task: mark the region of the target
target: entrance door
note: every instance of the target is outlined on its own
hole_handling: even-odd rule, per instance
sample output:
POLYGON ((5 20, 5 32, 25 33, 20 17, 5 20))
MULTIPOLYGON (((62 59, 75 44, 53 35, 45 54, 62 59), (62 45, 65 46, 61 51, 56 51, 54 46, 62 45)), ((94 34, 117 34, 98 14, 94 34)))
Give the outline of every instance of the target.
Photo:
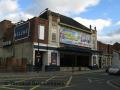
POLYGON ((101 56, 99 59, 99 68, 103 68, 101 66, 101 56))
POLYGON ((36 51, 35 52, 35 70, 37 71, 41 71, 42 70, 43 60, 42 62, 43 52, 39 51, 40 52, 36 51))

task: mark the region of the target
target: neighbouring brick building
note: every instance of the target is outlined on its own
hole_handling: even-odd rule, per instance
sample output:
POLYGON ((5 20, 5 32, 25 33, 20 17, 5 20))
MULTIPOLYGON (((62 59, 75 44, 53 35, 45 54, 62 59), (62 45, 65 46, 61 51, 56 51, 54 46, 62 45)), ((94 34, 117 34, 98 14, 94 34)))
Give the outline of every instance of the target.
MULTIPOLYGON (((44 10, 39 17, 35 17, 26 21, 22 21, 17 23, 18 24, 12 24, 10 21, 11 25, 9 32, 2 32, 5 31, 3 30, 0 25, 0 33, 1 31, 0 40, 1 45, 0 50, 0 56, 1 60, 4 60, 9 59, 9 60, 5 61, 11 63, 9 61, 13 62, 11 65, 23 66, 32 69, 31 67, 40 67, 38 68, 44 71, 45 70, 71 70, 74 66, 76 70, 83 69, 82 67, 86 67, 86 70, 90 65, 91 67, 95 64, 99 65, 97 49, 97 34, 96 27, 94 30, 90 28, 88 28, 69 17, 53 12, 49 10, 44 10), (4 39, 4 36, 6 36, 6 39, 4 39), (9 37, 7 36, 10 35, 9 37)), ((5 30, 6 31, 7 30, 5 26, 5 30)), ((3 23, 2 21, 0 24, 3 23)), ((5 65, 9 66, 8 64, 5 65)))
POLYGON ((99 41, 97 42, 97 46, 99 53, 99 58, 98 56, 99 60, 99 67, 101 68, 105 68, 112 65, 113 52, 115 51, 120 52, 120 44, 118 43, 114 43, 113 45, 109 44, 107 44, 103 43, 99 41))
MULTIPOLYGON (((33 59, 36 57, 32 57, 37 53, 36 49, 37 50, 34 45, 38 44, 36 43, 38 42, 43 44, 47 44, 48 42, 48 21, 44 19, 37 17, 35 17, 31 19, 24 22, 20 22, 16 24, 12 24, 11 22, 6 20, 1 22, 0 24, 1 24, 0 30, 1 34, 1 39, 0 44, 1 42, 0 52, 1 64, 2 68, 7 68, 5 69, 9 68, 7 66, 11 65, 11 68, 16 68, 13 66, 20 66, 25 65, 22 67, 27 67, 27 65, 34 64, 33 59), (39 38, 38 33, 38 29, 42 28, 41 27, 45 30, 44 33, 46 34, 44 38, 44 40, 37 39, 39 38), (5 65, 2 64, 5 63, 5 65)), ((47 53, 44 51, 46 50, 40 50, 45 53, 44 54, 43 58, 48 58, 46 57, 47 53)), ((43 62, 38 62, 41 63, 43 62)))
POLYGON ((97 45, 98 51, 100 52, 99 55, 99 67, 101 68, 105 68, 111 65, 112 63, 112 45, 103 43, 99 41, 98 40, 97 45))
POLYGON ((116 42, 115 44, 114 42, 112 49, 113 47, 113 50, 120 52, 120 43, 116 42))

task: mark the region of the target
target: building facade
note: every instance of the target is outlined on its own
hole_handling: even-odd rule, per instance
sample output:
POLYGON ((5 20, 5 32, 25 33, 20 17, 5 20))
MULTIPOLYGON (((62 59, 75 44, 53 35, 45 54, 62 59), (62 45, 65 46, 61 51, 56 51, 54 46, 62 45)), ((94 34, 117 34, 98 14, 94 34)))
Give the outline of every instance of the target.
POLYGON ((98 47, 98 51, 100 51, 99 56, 99 64, 100 68, 105 68, 109 66, 111 66, 112 62, 112 45, 103 43, 99 41, 97 42, 98 44, 97 43, 98 47))
MULTIPOLYGON (((93 30, 90 25, 90 28, 88 28, 69 17, 53 12, 49 10, 44 10, 39 17, 35 17, 24 22, 20 22, 13 26, 10 31, 11 39, 9 37, 8 41, 6 38, 6 42, 10 41, 11 43, 8 45, 4 45, 6 46, 4 49, 8 50, 8 48, 11 48, 10 55, 9 55, 5 57, 1 54, 6 50, 1 51, 0 55, 1 59, 5 58, 9 58, 16 59, 12 61, 14 62, 19 63, 26 65, 27 68, 28 66, 30 70, 36 68, 40 70, 67 70, 72 70, 74 66, 75 71, 76 70, 87 69, 95 64, 99 66, 98 57, 97 52, 96 54, 97 48, 97 33, 96 28, 93 30), (29 67, 31 66, 35 67, 33 68, 29 67)), ((1 46, 0 50, 2 50, 4 46, 3 47, 3 42, 1 39, 1 46)), ((6 55, 5 51, 4 54, 6 55)), ((5 36, 0 36, 3 37, 5 36)))

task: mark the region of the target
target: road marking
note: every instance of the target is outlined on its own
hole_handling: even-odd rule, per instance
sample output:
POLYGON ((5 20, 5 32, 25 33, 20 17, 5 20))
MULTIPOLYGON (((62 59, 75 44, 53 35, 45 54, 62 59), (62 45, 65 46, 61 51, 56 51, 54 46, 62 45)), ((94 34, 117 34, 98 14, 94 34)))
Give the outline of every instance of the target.
POLYGON ((111 86, 118 89, 119 87, 116 86, 111 83, 110 81, 113 81, 111 80, 109 81, 106 82, 106 83, 111 86))
POLYGON ((88 78, 89 83, 92 83, 92 80, 88 78))
MULTIPOLYGON (((39 85, 35 85, 37 86, 33 86, 30 90, 34 90, 39 87, 41 86, 39 85)), ((46 83, 52 79, 56 77, 57 76, 53 76, 51 77, 46 80, 45 81, 46 83)), ((44 84, 44 80, 43 82, 44 84)))
POLYGON ((94 79, 94 81, 105 81, 105 79, 94 79))
POLYGON ((23 90, 25 89, 20 89, 7 87, 1 86, 3 87, 0 87, 1 88, 9 89, 16 90, 23 90))
MULTIPOLYGON (((4 85, 0 88, 12 89, 17 90, 23 90, 25 89, 20 89, 7 87, 8 86, 12 85, 10 84, 6 85, 4 85)), ((32 77, 30 78, 25 78, 21 80, 14 82, 17 83, 21 82, 35 78, 37 77, 32 77)), ((37 86, 34 87, 37 88, 38 84, 37 86)), ((37 78, 39 78, 38 76, 37 78)), ((14 86, 16 86, 15 84, 14 86)), ((40 78, 41 78, 41 77, 40 76, 40 78)), ((20 87, 20 86, 19 85, 19 87, 20 87)), ((23 87, 23 86, 22 85, 22 87, 23 87)))
POLYGON ((70 87, 72 86, 64 86, 66 87, 61 87, 53 89, 54 90, 58 90, 70 87))
POLYGON ((52 76, 52 77, 46 80, 45 82, 47 82, 56 77, 57 76, 52 76))
POLYGON ((72 80, 72 76, 71 75, 65 86, 67 86, 65 87, 69 86, 72 80))
POLYGON ((29 90, 34 90, 40 86, 41 85, 37 85, 33 87, 29 90))

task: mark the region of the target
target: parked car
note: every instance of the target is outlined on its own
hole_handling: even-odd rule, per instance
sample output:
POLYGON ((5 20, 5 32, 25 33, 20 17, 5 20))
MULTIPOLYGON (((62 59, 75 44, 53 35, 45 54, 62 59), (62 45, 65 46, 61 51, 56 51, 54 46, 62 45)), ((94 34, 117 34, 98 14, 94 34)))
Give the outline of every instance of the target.
POLYGON ((110 66, 106 71, 110 74, 113 74, 120 75, 120 66, 116 65, 112 65, 114 66, 110 66))

